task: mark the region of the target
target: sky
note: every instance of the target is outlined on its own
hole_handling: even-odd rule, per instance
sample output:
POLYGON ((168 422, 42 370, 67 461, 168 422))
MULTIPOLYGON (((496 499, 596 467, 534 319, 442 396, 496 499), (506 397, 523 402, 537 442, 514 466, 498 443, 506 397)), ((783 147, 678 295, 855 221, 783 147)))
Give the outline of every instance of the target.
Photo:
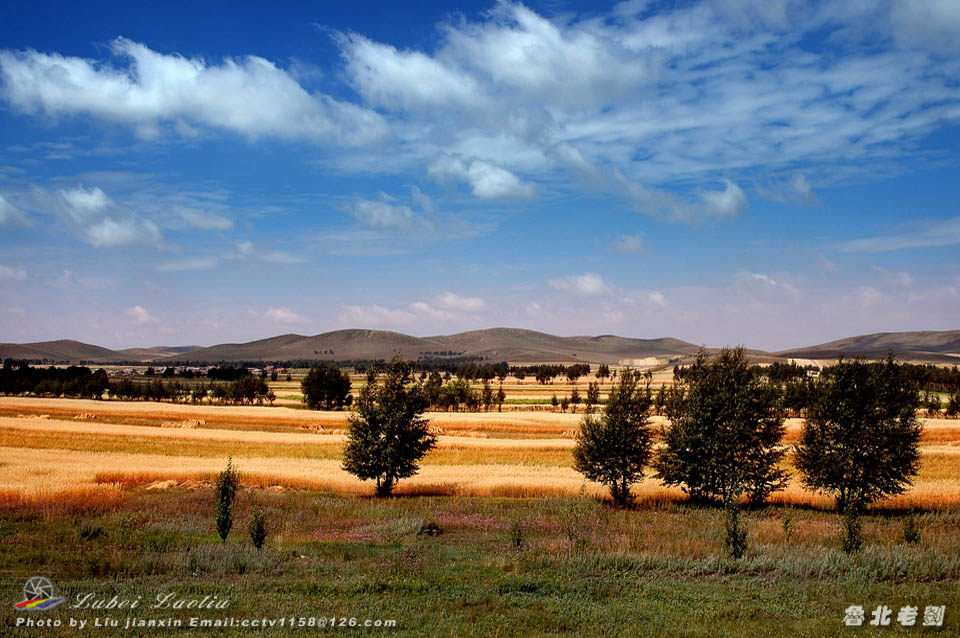
POLYGON ((954 0, 704 1, 385 3, 357 0, 347 3, 99 3, 7 3, 0 27, 0 342, 28 342, 68 338, 110 347, 213 344, 348 328, 386 329, 422 336, 501 326, 527 328, 562 335, 673 337, 708 346, 735 345, 777 350, 873 332, 960 329, 960 4, 954 0))

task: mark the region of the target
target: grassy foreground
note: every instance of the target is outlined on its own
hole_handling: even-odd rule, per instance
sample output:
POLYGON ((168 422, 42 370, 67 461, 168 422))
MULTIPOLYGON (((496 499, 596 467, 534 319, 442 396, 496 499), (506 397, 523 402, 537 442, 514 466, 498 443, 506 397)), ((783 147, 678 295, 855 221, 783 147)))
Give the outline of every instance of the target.
POLYGON ((299 490, 242 489, 237 501, 237 520, 226 545, 214 533, 211 489, 133 490, 102 501, 83 499, 25 503, 0 511, 0 571, 5 599, 0 626, 2 635, 161 635, 186 631, 190 635, 289 635, 289 626, 254 630, 125 628, 127 616, 148 619, 275 619, 292 617, 396 621, 396 628, 298 628, 292 633, 415 636, 516 635, 756 636, 957 635, 960 619, 960 512, 950 509, 918 515, 923 539, 913 545, 903 542, 903 516, 888 511, 865 519, 865 550, 852 558, 839 551, 839 522, 835 514, 812 509, 768 508, 747 513, 750 551, 740 562, 726 558, 720 511, 673 503, 631 511, 616 511, 589 498, 505 499, 436 496, 379 500, 299 490), (55 610, 28 614, 14 610, 27 577, 46 575, 68 601, 55 610), (143 597, 140 610, 70 610, 77 595, 93 592, 99 599, 143 597), (157 596, 171 593, 183 601, 211 596, 229 600, 228 609, 148 609, 157 596), (263 506, 272 532, 263 551, 254 550, 245 533, 252 506, 263 506), (920 627, 925 605, 946 605, 943 628, 920 627), (895 618, 902 605, 919 606, 921 617, 916 627, 900 627, 895 618), (870 612, 881 604, 894 610, 890 627, 869 627, 870 612), (863 627, 843 626, 845 608, 862 604, 868 617, 863 627), (60 628, 16 627, 17 617, 62 621, 60 628), (115 618, 118 628, 91 628, 97 619, 115 618), (88 621, 84 630, 69 626, 69 618, 88 621))

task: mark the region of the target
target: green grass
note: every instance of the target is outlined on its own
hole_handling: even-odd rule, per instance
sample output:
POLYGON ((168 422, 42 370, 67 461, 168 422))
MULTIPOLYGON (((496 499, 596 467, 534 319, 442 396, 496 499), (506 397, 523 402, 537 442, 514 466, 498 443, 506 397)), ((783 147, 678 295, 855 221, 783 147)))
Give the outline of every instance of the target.
MULTIPOLYGON (((903 545, 901 517, 880 514, 866 518, 866 547, 858 556, 846 556, 838 550, 839 523, 833 513, 791 510, 791 540, 783 533, 784 510, 773 508, 746 512, 750 549, 739 562, 724 555, 721 511, 684 505, 620 512, 587 499, 343 498, 313 492, 245 490, 238 495, 236 523, 226 544, 214 533, 212 493, 205 491, 131 492, 112 510, 79 518, 47 505, 0 513, 0 575, 8 601, 0 615, 4 635, 36 635, 37 630, 17 629, 14 607, 25 579, 38 574, 49 577, 64 597, 86 592, 152 601, 159 593, 194 599, 213 595, 230 600, 229 611, 140 610, 138 617, 336 617, 397 620, 397 629, 350 629, 351 634, 411 636, 572 636, 617 635, 658 636, 839 636, 928 634, 930 628, 890 626, 871 634, 871 627, 844 628, 842 611, 851 604, 873 607, 912 605, 947 605, 947 619, 941 635, 955 635, 960 627, 960 512, 921 513, 922 542, 903 545), (252 547, 245 530, 253 505, 263 507, 272 533, 261 553, 252 547), (523 527, 523 550, 515 549, 510 530, 523 527), (431 523, 443 530, 438 536, 421 533, 431 523)), ((39 618, 126 618, 126 612, 60 609, 30 615, 39 618)), ((158 635, 157 630, 121 628, 102 630, 60 628, 54 635, 158 635)), ((193 635, 246 635, 239 631, 194 630, 193 635)), ((289 629, 276 628, 256 635, 288 635, 289 629)))

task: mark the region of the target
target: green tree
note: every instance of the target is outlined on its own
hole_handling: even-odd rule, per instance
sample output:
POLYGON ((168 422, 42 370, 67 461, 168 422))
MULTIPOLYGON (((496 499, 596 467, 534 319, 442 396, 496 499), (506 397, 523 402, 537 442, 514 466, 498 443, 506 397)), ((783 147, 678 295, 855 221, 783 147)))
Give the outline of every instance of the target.
POLYGON ((312 409, 338 410, 351 403, 353 398, 350 394, 351 384, 349 374, 336 366, 323 364, 310 370, 301 383, 301 387, 303 394, 303 401, 312 409))
POLYGON ((522 370, 517 370, 512 374, 516 378, 520 385, 522 385, 522 383, 526 376, 526 373, 522 370))
POLYGON ((435 445, 436 437, 428 431, 428 420, 421 416, 428 406, 420 385, 408 386, 410 379, 410 366, 398 358, 389 365, 382 382, 367 385, 361 390, 357 404, 357 412, 349 416, 350 428, 344 455, 343 469, 363 480, 375 479, 377 496, 389 496, 398 480, 411 476, 417 472, 420 459, 435 445))
POLYGON ((600 390, 598 381, 589 383, 585 401, 587 414, 591 414, 593 406, 599 404, 600 400, 600 390))
POLYGON ((573 407, 574 414, 582 400, 582 398, 576 386, 571 392, 570 401, 573 407))
POLYGON ((498 406, 498 412, 501 412, 503 403, 505 402, 506 396, 505 392, 501 383, 498 388, 496 395, 496 402, 498 406))
POLYGON ((615 506, 622 507, 629 504, 631 486, 643 478, 643 472, 651 454, 651 433, 648 423, 647 411, 651 402, 649 387, 641 384, 637 374, 630 372, 625 372, 611 390, 602 414, 598 416, 587 414, 581 422, 573 455, 575 469, 589 479, 600 483, 608 487, 615 506))
POLYGON ((224 471, 219 474, 215 486, 216 497, 215 512, 215 518, 218 533, 224 543, 233 525, 233 514, 232 509, 238 487, 239 480, 237 474, 232 465, 232 458, 228 458, 228 463, 224 471))
POLYGON ((596 374, 596 378, 600 380, 601 383, 610 376, 610 367, 606 364, 602 364, 598 366, 596 374))
POLYGON ((752 502, 762 502, 771 492, 784 488, 787 474, 777 466, 786 452, 780 446, 784 425, 778 388, 761 379, 756 368, 750 368, 742 346, 735 349, 725 348, 709 363, 702 349, 692 367, 685 373, 683 386, 669 396, 667 410, 670 425, 664 433, 665 446, 655 462, 658 477, 667 485, 679 485, 696 500, 720 500, 725 506, 736 502, 746 492, 752 502))
POLYGON ((481 393, 481 402, 485 411, 489 411, 494 401, 494 392, 488 380, 484 380, 481 393))
POLYGON ((916 414, 920 400, 919 390, 905 369, 896 363, 891 352, 885 363, 868 363, 860 359, 838 362, 828 379, 821 381, 812 402, 796 453, 796 464, 805 486, 835 495, 838 510, 843 512, 852 506, 855 514, 877 499, 903 492, 918 469, 920 456, 919 445, 921 426, 916 414))

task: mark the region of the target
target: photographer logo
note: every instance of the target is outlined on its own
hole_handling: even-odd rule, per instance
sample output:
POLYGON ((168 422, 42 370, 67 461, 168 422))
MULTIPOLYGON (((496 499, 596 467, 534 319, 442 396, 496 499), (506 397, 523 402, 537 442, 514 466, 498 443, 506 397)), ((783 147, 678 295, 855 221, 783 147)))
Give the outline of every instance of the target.
POLYGON ((65 599, 62 597, 55 597, 55 592, 54 587, 50 580, 41 576, 34 576, 27 581, 23 589, 23 593, 24 599, 13 606, 19 610, 49 610, 61 604, 65 599))

